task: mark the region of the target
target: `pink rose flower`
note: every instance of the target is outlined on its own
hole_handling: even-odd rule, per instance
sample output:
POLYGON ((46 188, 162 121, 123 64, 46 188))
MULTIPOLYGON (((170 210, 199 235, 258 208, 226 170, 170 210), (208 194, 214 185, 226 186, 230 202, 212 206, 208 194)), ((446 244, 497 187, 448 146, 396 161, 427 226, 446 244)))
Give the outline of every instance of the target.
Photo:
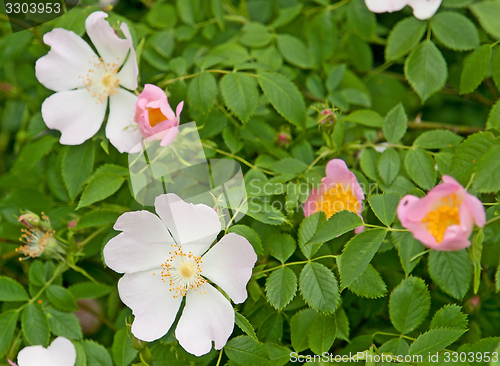
MULTIPOLYGON (((326 177, 323 178, 319 188, 313 188, 308 198, 303 207, 305 216, 309 216, 319 211, 324 211, 328 219, 336 213, 345 210, 353 212, 357 214, 361 217, 362 207, 362 202, 365 197, 362 189, 359 184, 355 175, 348 168, 345 162, 340 159, 331 159, 326 166, 326 177)), ((364 225, 355 229, 356 234, 364 230, 364 225)))
POLYGON ((444 175, 443 182, 435 187, 423 198, 419 198, 412 195, 407 195, 400 201, 397 212, 402 225, 410 231, 416 239, 420 240, 424 245, 432 249, 444 251, 452 251, 464 249, 471 245, 469 239, 475 223, 481 228, 485 225, 486 217, 484 208, 480 200, 466 191, 454 178, 444 175))
POLYGON ((160 146, 167 146, 174 140, 178 133, 178 128, 180 120, 180 114, 182 111, 184 102, 178 103, 175 114, 169 104, 168 99, 164 91, 160 88, 154 85, 146 84, 135 105, 135 115, 134 119, 142 136, 146 139, 151 140, 161 140, 160 146))

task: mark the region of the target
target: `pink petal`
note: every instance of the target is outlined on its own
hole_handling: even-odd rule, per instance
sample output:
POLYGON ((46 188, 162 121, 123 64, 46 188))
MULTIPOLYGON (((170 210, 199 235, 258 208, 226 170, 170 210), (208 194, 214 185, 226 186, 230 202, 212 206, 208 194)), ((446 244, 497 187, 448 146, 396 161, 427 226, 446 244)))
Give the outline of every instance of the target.
POLYGON ((55 129, 61 131, 61 136, 60 143, 67 145, 77 145, 81 144, 96 134, 100 128, 105 115, 107 104, 107 100, 103 103, 98 102, 87 89, 78 89, 80 90, 64 91, 58 92, 45 99, 41 108, 43 118, 47 126, 51 129, 55 129))
POLYGON ((252 275, 252 270, 257 260, 257 256, 252 246, 247 239, 234 233, 230 233, 225 236, 202 257, 203 262, 201 266, 203 276, 209 279, 223 289, 231 298, 236 303, 241 303, 245 301, 247 297, 246 286, 252 275))
POLYGON ((477 226, 482 227, 485 225, 486 221, 486 215, 484 207, 481 201, 476 197, 470 194, 466 194, 465 199, 467 205, 474 219, 477 226))
POLYGON ((130 48, 130 52, 125 62, 118 73, 117 76, 119 80, 119 84, 124 87, 131 90, 135 90, 137 88, 138 84, 137 80, 138 76, 138 69, 137 58, 132 39, 127 23, 122 23, 120 27, 128 42, 130 48))
POLYGON ((131 330, 135 337, 144 341, 150 342, 160 338, 168 332, 175 319, 182 300, 182 295, 175 298, 169 290, 168 283, 164 283, 160 274, 162 269, 158 269, 154 270, 134 273, 127 273, 118 281, 118 289, 121 300, 132 310, 135 317, 131 330))
POLYGON ((184 101, 183 101, 179 103, 176 108, 176 116, 179 121, 180 119, 180 115, 183 109, 184 103, 184 101))
POLYGON ((212 341, 215 341, 215 349, 222 349, 225 345, 234 328, 234 311, 230 303, 222 294, 209 284, 205 284, 197 291, 190 290, 186 297, 186 304, 176 329, 175 335, 182 347, 188 352, 198 356, 208 353, 212 347, 212 341))
POLYGON ((40 83, 49 89, 56 91, 61 91, 68 90, 84 86, 82 77, 88 73, 90 63, 96 61, 97 57, 91 48, 83 39, 73 32, 60 28, 56 28, 45 34, 43 38, 45 44, 51 46, 51 50, 44 56, 37 60, 35 67, 36 76, 40 83))
POLYGON ((160 146, 164 147, 170 145, 175 139, 178 133, 179 132, 178 127, 173 127, 169 129, 168 129, 164 135, 160 144, 160 146))

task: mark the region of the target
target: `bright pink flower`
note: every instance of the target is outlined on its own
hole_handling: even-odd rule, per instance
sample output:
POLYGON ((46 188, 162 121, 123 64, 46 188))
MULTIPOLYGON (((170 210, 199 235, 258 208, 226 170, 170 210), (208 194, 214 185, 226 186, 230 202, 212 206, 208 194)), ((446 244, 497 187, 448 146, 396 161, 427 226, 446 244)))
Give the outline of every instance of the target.
POLYGON ((443 182, 429 191, 425 197, 419 198, 412 195, 407 195, 400 201, 397 212, 402 225, 412 232, 413 236, 426 246, 432 249, 446 251, 452 251, 464 249, 471 245, 469 239, 475 223, 482 228, 485 224, 486 218, 484 208, 480 200, 466 191, 454 178, 444 175, 443 182))
MULTIPOLYGON (((304 215, 308 216, 320 211, 324 211, 328 219, 336 213, 345 210, 357 213, 361 218, 362 206, 362 201, 365 199, 363 191, 358 182, 356 177, 348 168, 345 162, 340 159, 333 159, 326 165, 326 177, 323 178, 319 188, 313 188, 307 200, 304 204, 304 215)), ((364 227, 362 226, 355 229, 356 234, 363 231, 364 227)))
POLYGON ((135 105, 135 115, 134 119, 138 126, 138 128, 144 138, 152 140, 161 140, 160 146, 167 146, 174 140, 178 133, 178 128, 180 120, 180 114, 182 111, 184 102, 178 103, 175 114, 169 104, 168 99, 164 91, 160 88, 154 85, 146 84, 135 105))

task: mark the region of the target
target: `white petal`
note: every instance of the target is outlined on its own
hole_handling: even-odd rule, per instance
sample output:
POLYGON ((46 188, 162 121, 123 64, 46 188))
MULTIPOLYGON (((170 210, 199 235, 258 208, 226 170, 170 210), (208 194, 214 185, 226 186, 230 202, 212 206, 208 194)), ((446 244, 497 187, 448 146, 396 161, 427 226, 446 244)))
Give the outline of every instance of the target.
POLYGON ((110 111, 106 127, 106 136, 110 141, 121 153, 126 152, 131 152, 132 148, 141 142, 142 137, 136 123, 134 121, 134 114, 135 104, 138 98, 136 95, 119 87, 116 93, 110 96, 110 111))
POLYGON ((154 271, 149 271, 126 274, 119 280, 118 285, 119 294, 121 299, 128 307, 132 309, 135 318, 132 325, 132 332, 138 339, 146 341, 152 341, 160 338, 167 333, 175 319, 183 296, 175 298, 169 290, 168 284, 163 282, 160 274, 161 268, 154 271))
POLYGON ((438 9, 440 5, 442 0, 410 0, 408 5, 413 8, 413 13, 415 17, 421 20, 427 19, 431 17, 435 14, 438 9))
POLYGON ((51 46, 51 50, 44 56, 37 60, 35 67, 36 76, 40 83, 49 89, 56 91, 60 91, 83 87, 83 77, 88 73, 91 62, 97 61, 97 57, 91 48, 83 39, 73 32, 60 28, 56 28, 45 34, 43 38, 45 44, 51 46))
POLYGON ((164 194, 155 198, 155 207, 156 211, 169 230, 176 241, 182 248, 184 253, 190 252, 197 256, 199 256, 205 252, 216 238, 221 229, 221 225, 217 214, 213 209, 203 204, 195 204, 187 203, 174 194, 164 194))
POLYGON ((409 0, 365 0, 365 3, 369 10, 375 13, 379 13, 390 12, 398 11, 404 8, 407 4, 409 0))
POLYGON ((197 291, 191 290, 187 293, 186 300, 186 304, 176 329, 175 335, 182 347, 188 352, 198 356, 208 353, 212 347, 212 341, 215 341, 215 349, 222 349, 225 345, 234 328, 234 311, 228 300, 217 290, 209 284, 205 284, 197 291))
POLYGON ((138 85, 137 81, 138 73, 138 68, 136 54, 133 46, 132 39, 127 23, 122 23, 120 27, 126 38, 130 43, 130 52, 127 59, 121 69, 118 73, 117 76, 120 80, 119 84, 128 89, 132 90, 136 89, 138 85))
POLYGON ((125 60, 125 58, 131 47, 131 41, 126 39, 121 39, 115 32, 115 31, 105 19, 109 15, 104 12, 98 11, 88 15, 85 24, 86 30, 88 35, 101 57, 105 63, 115 63, 119 66, 121 66, 125 60))
POLYGON ((62 132, 60 143, 68 145, 77 145, 81 144, 96 134, 102 124, 106 111, 107 101, 103 103, 98 102, 87 89, 78 89, 80 90, 64 91, 58 92, 45 99, 41 108, 43 118, 46 124, 49 128, 58 130, 62 132))
POLYGON ((115 230, 123 230, 123 232, 109 241, 103 249, 103 254, 106 265, 118 273, 130 273, 148 270, 154 268, 159 268, 165 261, 171 257, 169 254, 173 240, 160 219, 155 215, 147 211, 140 211, 125 213, 119 217, 114 227, 115 230))
POLYGON ((74 346, 71 341, 63 337, 57 337, 52 343, 48 348, 48 349, 53 366, 74 366, 76 361, 76 351, 74 346))
POLYGON ((17 360, 18 366, 54 366, 50 359, 49 353, 46 349, 39 345, 35 346, 26 347, 18 353, 17 360))
POLYGON ((246 286, 252 275, 252 270, 257 259, 257 256, 252 246, 247 239, 234 233, 230 233, 225 236, 202 257, 202 262, 201 267, 203 276, 211 280, 223 289, 231 298, 236 303, 241 303, 245 301, 247 297, 246 286))

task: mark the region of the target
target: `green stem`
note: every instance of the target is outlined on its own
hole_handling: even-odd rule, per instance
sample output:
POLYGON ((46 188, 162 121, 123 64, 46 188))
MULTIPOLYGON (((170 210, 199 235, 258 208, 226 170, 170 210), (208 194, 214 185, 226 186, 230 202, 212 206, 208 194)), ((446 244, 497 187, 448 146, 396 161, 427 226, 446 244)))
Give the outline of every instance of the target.
POLYGON ((325 150, 319 155, 318 156, 308 167, 305 172, 306 173, 310 171, 320 160, 331 153, 334 153, 330 150, 325 150))
POLYGON ((89 242, 93 239, 100 234, 110 226, 104 226, 95 231, 85 239, 81 242, 79 243, 79 247, 84 247, 89 242))
POLYGON ((289 266, 294 265, 305 264, 322 259, 329 258, 336 258, 339 256, 337 255, 325 255, 323 256, 304 261, 300 261, 294 262, 284 263, 281 265, 268 269, 258 272, 254 273, 252 276, 273 271, 280 268, 289 266))
POLYGON ((221 349, 219 355, 218 360, 216 366, 219 366, 220 364, 223 352, 223 349, 221 349))
POLYGON ((370 224, 364 223, 363 225, 367 227, 377 228, 382 229, 384 229, 388 231, 401 232, 408 232, 408 230, 404 229, 397 229, 390 227, 381 226, 370 224))
POLYGON ((500 215, 498 216, 497 216, 487 221, 486 220, 485 226, 490 224, 496 221, 500 220, 500 215))

